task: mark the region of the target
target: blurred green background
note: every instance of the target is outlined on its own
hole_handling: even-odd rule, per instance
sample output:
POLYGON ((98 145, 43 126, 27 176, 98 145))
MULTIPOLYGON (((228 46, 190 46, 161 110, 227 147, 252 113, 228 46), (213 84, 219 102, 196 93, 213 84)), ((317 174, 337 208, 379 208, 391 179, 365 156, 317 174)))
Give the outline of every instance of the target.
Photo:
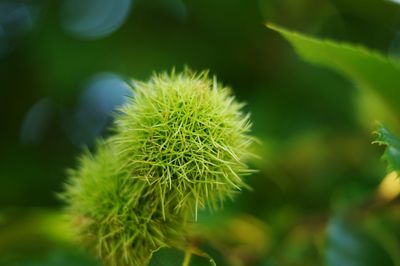
POLYGON ((247 179, 254 191, 245 191, 233 202, 228 202, 224 211, 201 217, 200 226, 204 237, 201 241, 201 247, 221 265, 355 265, 400 265, 400 212, 397 197, 396 183, 381 184, 385 173, 385 165, 380 159, 382 148, 372 145, 374 124, 373 106, 365 100, 354 84, 334 72, 302 62, 287 42, 276 33, 264 27, 266 22, 273 22, 298 31, 321 37, 359 44, 393 57, 400 57, 400 5, 397 1, 371 0, 120 0, 6 1, 0 0, 0 73, 2 125, 0 135, 0 265, 98 265, 95 261, 76 247, 63 223, 62 204, 56 197, 66 178, 65 169, 76 165, 76 157, 85 146, 92 147, 94 138, 108 135, 107 126, 113 121, 109 114, 122 103, 132 79, 145 80, 154 72, 188 67, 200 71, 208 68, 225 85, 232 87, 239 100, 247 103, 246 110, 252 113, 254 133, 263 143, 256 148, 262 158, 251 163, 259 172, 247 179))

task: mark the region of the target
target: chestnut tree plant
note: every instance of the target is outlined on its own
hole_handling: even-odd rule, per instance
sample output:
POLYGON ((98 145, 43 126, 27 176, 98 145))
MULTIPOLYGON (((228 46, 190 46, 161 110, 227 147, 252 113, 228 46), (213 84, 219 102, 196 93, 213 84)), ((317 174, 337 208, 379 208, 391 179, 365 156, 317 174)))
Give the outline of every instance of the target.
POLYGON ((255 139, 250 134, 251 123, 248 114, 243 111, 243 104, 236 101, 230 89, 223 86, 205 72, 198 74, 186 70, 182 73, 165 73, 153 75, 148 82, 134 82, 133 97, 116 113, 112 136, 106 139, 98 140, 95 152, 86 151, 79 159, 78 168, 69 171, 69 179, 62 197, 67 204, 68 217, 79 241, 96 255, 106 265, 118 266, 125 265, 147 265, 154 252, 165 247, 172 247, 184 251, 185 255, 177 264, 191 265, 191 258, 196 255, 204 258, 207 264, 214 264, 213 260, 200 250, 193 249, 189 242, 190 228, 195 222, 200 209, 215 210, 221 208, 225 199, 231 199, 242 189, 247 187, 242 178, 252 172, 245 161, 252 155, 250 148, 255 139))
MULTIPOLYGON (((68 216, 80 242, 100 258, 105 265, 149 265, 153 266, 168 265, 215 265, 214 260, 199 248, 192 237, 199 211, 220 209, 226 199, 232 199, 242 189, 248 187, 242 178, 253 172, 246 163, 252 155, 251 147, 255 140, 250 134, 251 125, 248 114, 243 111, 243 104, 237 102, 229 89, 218 83, 215 78, 210 79, 205 72, 196 74, 187 70, 180 74, 174 72, 155 75, 147 82, 135 82, 132 98, 116 113, 112 136, 103 140, 98 140, 96 152, 87 151, 80 157, 78 169, 69 171, 69 180, 62 195, 68 206, 68 216)), ((310 63, 336 71, 354 82, 358 90, 358 105, 368 128, 374 123, 374 142, 385 147, 383 158, 387 161, 388 174, 383 180, 400 173, 400 140, 394 132, 400 132, 400 100, 396 84, 400 84, 400 64, 397 60, 360 46, 321 39, 294 32, 273 24, 267 24, 269 28, 279 33, 291 43, 301 58, 310 63)), ((360 234, 352 232, 349 215, 345 212, 331 217, 327 226, 325 258, 326 265, 332 266, 351 265, 376 265, 376 253, 400 265, 397 245, 390 241, 385 247, 387 254, 374 245, 368 247, 372 252, 366 252, 357 245, 348 245, 349 241, 356 243, 370 242, 360 234), (346 237, 340 238, 335 234, 341 234, 346 237)), ((357 229, 374 228, 378 241, 389 236, 382 230, 383 226, 371 224, 370 219, 363 219, 368 211, 354 207, 350 212, 357 215, 357 229)), ((378 197, 374 194, 372 199, 361 206, 379 206, 375 201, 378 197)))

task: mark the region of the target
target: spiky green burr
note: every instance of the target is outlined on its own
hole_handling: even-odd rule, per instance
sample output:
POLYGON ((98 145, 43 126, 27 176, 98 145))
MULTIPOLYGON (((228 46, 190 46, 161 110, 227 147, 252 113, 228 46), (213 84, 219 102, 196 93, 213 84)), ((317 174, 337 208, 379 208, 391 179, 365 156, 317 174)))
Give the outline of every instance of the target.
POLYGON ((163 246, 178 246, 184 243, 187 225, 197 217, 198 210, 204 208, 217 209, 226 198, 231 198, 246 185, 241 177, 251 172, 244 161, 251 155, 250 146, 254 140, 249 134, 250 128, 249 116, 242 111, 243 105, 235 101, 230 89, 208 78, 207 73, 196 74, 186 70, 181 74, 168 74, 154 75, 147 83, 135 82, 134 95, 120 111, 116 118, 113 137, 99 142, 96 155, 86 153, 81 157, 79 169, 70 171, 70 178, 63 197, 68 204, 68 212, 81 241, 93 250, 109 265, 145 265, 153 252, 163 246))
POLYGON ((206 73, 196 74, 188 72, 183 74, 163 74, 154 76, 148 83, 136 83, 135 96, 131 102, 122 109, 123 115, 119 116, 117 122, 117 133, 115 137, 115 143, 120 156, 125 163, 124 167, 131 170, 133 178, 142 179, 159 191, 160 199, 167 203, 171 197, 176 198, 176 211, 189 209, 196 215, 198 208, 204 208, 207 204, 210 208, 215 208, 222 203, 225 198, 231 197, 245 185, 240 176, 250 173, 244 161, 249 155, 249 146, 254 139, 248 135, 250 128, 249 116, 242 113, 243 105, 235 101, 230 89, 222 86, 214 80, 209 79, 206 73))
POLYGON ((108 142, 99 142, 96 155, 92 155, 87 152, 79 159, 80 165, 78 170, 69 170, 69 182, 66 186, 66 191, 63 196, 68 203, 68 215, 78 239, 104 261, 106 265, 143 265, 149 258, 154 250, 167 245, 168 240, 178 240, 182 238, 182 232, 176 231, 182 223, 182 218, 170 213, 167 219, 162 216, 160 203, 153 189, 143 182, 138 182, 132 179, 127 171, 119 169, 120 165, 116 157, 115 150, 108 142))

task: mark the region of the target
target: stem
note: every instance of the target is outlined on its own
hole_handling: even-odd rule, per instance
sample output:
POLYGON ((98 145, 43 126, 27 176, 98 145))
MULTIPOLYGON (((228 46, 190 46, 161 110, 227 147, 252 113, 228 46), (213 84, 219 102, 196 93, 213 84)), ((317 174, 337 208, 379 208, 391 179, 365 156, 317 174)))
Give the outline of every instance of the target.
POLYGON ((189 266, 192 254, 190 250, 188 248, 185 252, 184 260, 182 266, 189 266))

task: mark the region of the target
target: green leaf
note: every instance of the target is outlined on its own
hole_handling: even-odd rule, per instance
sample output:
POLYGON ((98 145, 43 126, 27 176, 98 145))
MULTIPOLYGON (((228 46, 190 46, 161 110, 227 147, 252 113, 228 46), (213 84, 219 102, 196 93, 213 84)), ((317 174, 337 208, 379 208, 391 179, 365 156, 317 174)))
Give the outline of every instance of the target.
POLYGON ((381 125, 376 132, 377 136, 376 140, 372 143, 377 143, 377 144, 386 146, 385 151, 382 157, 383 159, 387 161, 388 165, 388 172, 396 171, 397 175, 398 174, 400 173, 400 139, 396 137, 393 133, 388 130, 385 126, 381 125))
POLYGON ((396 84, 400 84, 400 63, 382 55, 374 51, 372 51, 360 46, 326 40, 322 40, 287 30, 279 26, 268 24, 267 27, 278 32, 292 44, 299 55, 306 61, 316 65, 327 67, 340 73, 352 80, 367 94, 372 94, 387 106, 387 108, 395 114, 400 114, 400 98, 399 89, 396 84))
POLYGON ((149 266, 181 266, 179 265, 186 266, 216 266, 216 264, 212 258, 206 254, 201 252, 197 250, 193 252, 183 252, 179 250, 171 248, 162 248, 153 255, 151 260, 149 266))

